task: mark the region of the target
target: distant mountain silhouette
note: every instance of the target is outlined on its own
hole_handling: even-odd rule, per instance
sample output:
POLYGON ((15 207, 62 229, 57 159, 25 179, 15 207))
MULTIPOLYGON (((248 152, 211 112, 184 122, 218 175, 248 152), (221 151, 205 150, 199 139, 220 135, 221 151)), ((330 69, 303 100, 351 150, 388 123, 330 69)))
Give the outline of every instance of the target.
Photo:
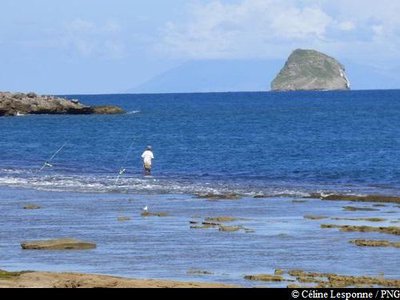
MULTIPOLYGON (((281 69, 285 62, 285 58, 281 60, 202 60, 190 61, 183 64, 158 75, 146 82, 123 92, 134 93, 168 93, 191 92, 212 92, 257 91, 269 91, 271 82, 281 69)), ((344 66, 353 90, 370 89, 395 89, 400 87, 399 67, 388 70, 381 70, 373 67, 354 64, 349 61, 341 60, 344 66)))
POLYGON ((264 91, 269 89, 269 83, 281 68, 282 64, 281 60, 203 60, 199 61, 190 61, 176 68, 169 70, 138 86, 128 90, 128 92, 137 93, 157 93, 180 92, 214 92, 237 91, 264 91))

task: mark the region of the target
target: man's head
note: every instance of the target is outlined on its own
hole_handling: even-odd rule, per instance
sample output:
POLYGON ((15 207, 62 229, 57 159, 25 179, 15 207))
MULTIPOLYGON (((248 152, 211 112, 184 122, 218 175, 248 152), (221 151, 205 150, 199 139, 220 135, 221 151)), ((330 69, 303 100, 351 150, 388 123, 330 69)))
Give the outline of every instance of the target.
POLYGON ((146 149, 148 150, 152 150, 152 148, 149 144, 146 149))

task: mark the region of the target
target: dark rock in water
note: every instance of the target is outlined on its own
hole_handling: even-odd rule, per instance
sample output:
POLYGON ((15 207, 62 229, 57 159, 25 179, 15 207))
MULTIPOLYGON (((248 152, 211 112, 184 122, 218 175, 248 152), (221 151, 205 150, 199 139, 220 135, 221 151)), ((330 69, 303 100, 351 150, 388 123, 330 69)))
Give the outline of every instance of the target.
POLYGON ((350 84, 345 72, 345 67, 333 58, 320 52, 313 50, 308 50, 298 49, 292 52, 284 66, 275 79, 271 82, 271 89, 274 91, 286 91, 309 90, 350 90, 350 84))
POLYGON ((153 212, 155 213, 146 211, 144 212, 143 213, 142 211, 141 216, 145 217, 154 216, 160 217, 164 217, 168 216, 168 214, 164 212, 153 212))
POLYGON ((333 201, 340 200, 348 201, 361 202, 379 202, 396 203, 400 203, 400 197, 395 196, 373 195, 356 195, 336 194, 332 193, 328 194, 317 193, 313 193, 306 197, 304 198, 318 198, 322 200, 335 200, 333 201))
POLYGON ((31 210, 35 209, 39 209, 42 208, 38 205, 33 204, 30 204, 26 205, 22 208, 25 209, 31 210))
POLYGON ((254 198, 267 198, 267 196, 263 194, 257 194, 252 197, 254 198))
POLYGON ((96 248, 96 244, 88 242, 78 240, 70 238, 64 238, 62 239, 46 240, 25 242, 21 243, 22 249, 37 250, 80 250, 91 249, 96 248))
POLYGON ((342 210, 349 211, 379 211, 379 209, 364 207, 356 207, 350 206, 346 206, 342 208, 344 209, 342 210))
POLYGON ((209 225, 193 225, 189 227, 191 228, 189 229, 204 229, 215 228, 215 226, 209 225))
POLYGON ((364 240, 359 239, 355 240, 351 240, 350 243, 353 243, 358 246, 365 247, 393 247, 400 248, 400 242, 392 242, 385 240, 364 240))
POLYGON ((219 231, 232 232, 238 231, 242 228, 239 226, 226 226, 220 225, 219 227, 219 231))
POLYGON ((106 106, 92 107, 83 105, 77 100, 70 100, 58 97, 50 96, 39 96, 34 93, 22 94, 24 93, 18 93, 0 92, 0 116, 16 116, 28 114, 119 114, 124 112, 121 108, 114 106, 106 106))
POLYGON ((132 219, 130 217, 122 216, 120 217, 118 217, 117 220, 121 222, 128 221, 132 219))
POLYGON ((213 273, 208 271, 195 269, 189 269, 187 272, 188 275, 213 275, 213 273))
POLYGON ((320 227, 323 228, 337 228, 341 230, 339 231, 346 232, 376 232, 390 234, 396 235, 400 235, 400 227, 388 226, 390 227, 385 227, 361 226, 343 225, 325 224, 321 224, 320 227))
POLYGON ((93 114, 122 114, 126 112, 122 109, 118 107, 114 106, 96 106, 92 107, 93 114))
POLYGON ((218 216, 216 217, 208 217, 204 220, 206 221, 211 222, 232 222, 238 220, 237 218, 228 216, 218 216))
POLYGON ((221 224, 220 223, 210 222, 205 221, 201 223, 204 225, 211 226, 220 226, 221 224))
POLYGON ((320 220, 328 218, 327 216, 311 215, 305 215, 304 217, 305 219, 316 220, 320 220))
POLYGON ((234 193, 218 194, 211 193, 208 193, 204 194, 197 194, 197 198, 202 198, 212 200, 236 200, 241 198, 242 197, 238 194, 234 193))
POLYGON ((257 274, 255 275, 248 275, 244 276, 244 279, 248 280, 257 281, 271 281, 275 282, 284 281, 284 279, 283 277, 279 275, 261 274, 257 274))
POLYGON ((327 273, 323 273, 307 272, 300 270, 292 270, 287 273, 291 276, 295 276, 298 282, 311 283, 315 283, 317 284, 316 288, 334 288, 357 287, 389 287, 398 287, 400 283, 400 280, 394 279, 386 279, 381 276, 377 277, 359 276, 361 277, 354 276, 350 276, 327 273))

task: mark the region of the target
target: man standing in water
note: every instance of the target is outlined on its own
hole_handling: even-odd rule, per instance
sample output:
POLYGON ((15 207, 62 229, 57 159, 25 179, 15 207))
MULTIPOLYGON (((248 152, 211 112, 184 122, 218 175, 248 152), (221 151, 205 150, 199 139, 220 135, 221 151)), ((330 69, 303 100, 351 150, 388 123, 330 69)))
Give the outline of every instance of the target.
POLYGON ((152 151, 152 147, 149 145, 143 153, 141 157, 143 158, 143 165, 145 173, 145 176, 151 174, 152 159, 154 159, 154 156, 152 151))

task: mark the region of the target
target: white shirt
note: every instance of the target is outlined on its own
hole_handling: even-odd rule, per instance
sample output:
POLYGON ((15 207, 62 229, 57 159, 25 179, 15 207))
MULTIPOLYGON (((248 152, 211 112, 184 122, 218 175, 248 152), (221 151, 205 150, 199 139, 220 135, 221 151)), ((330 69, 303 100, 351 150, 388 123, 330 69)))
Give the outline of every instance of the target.
POLYGON ((142 157, 145 164, 147 164, 151 165, 152 159, 154 159, 154 156, 152 151, 148 150, 144 151, 141 157, 142 157))

